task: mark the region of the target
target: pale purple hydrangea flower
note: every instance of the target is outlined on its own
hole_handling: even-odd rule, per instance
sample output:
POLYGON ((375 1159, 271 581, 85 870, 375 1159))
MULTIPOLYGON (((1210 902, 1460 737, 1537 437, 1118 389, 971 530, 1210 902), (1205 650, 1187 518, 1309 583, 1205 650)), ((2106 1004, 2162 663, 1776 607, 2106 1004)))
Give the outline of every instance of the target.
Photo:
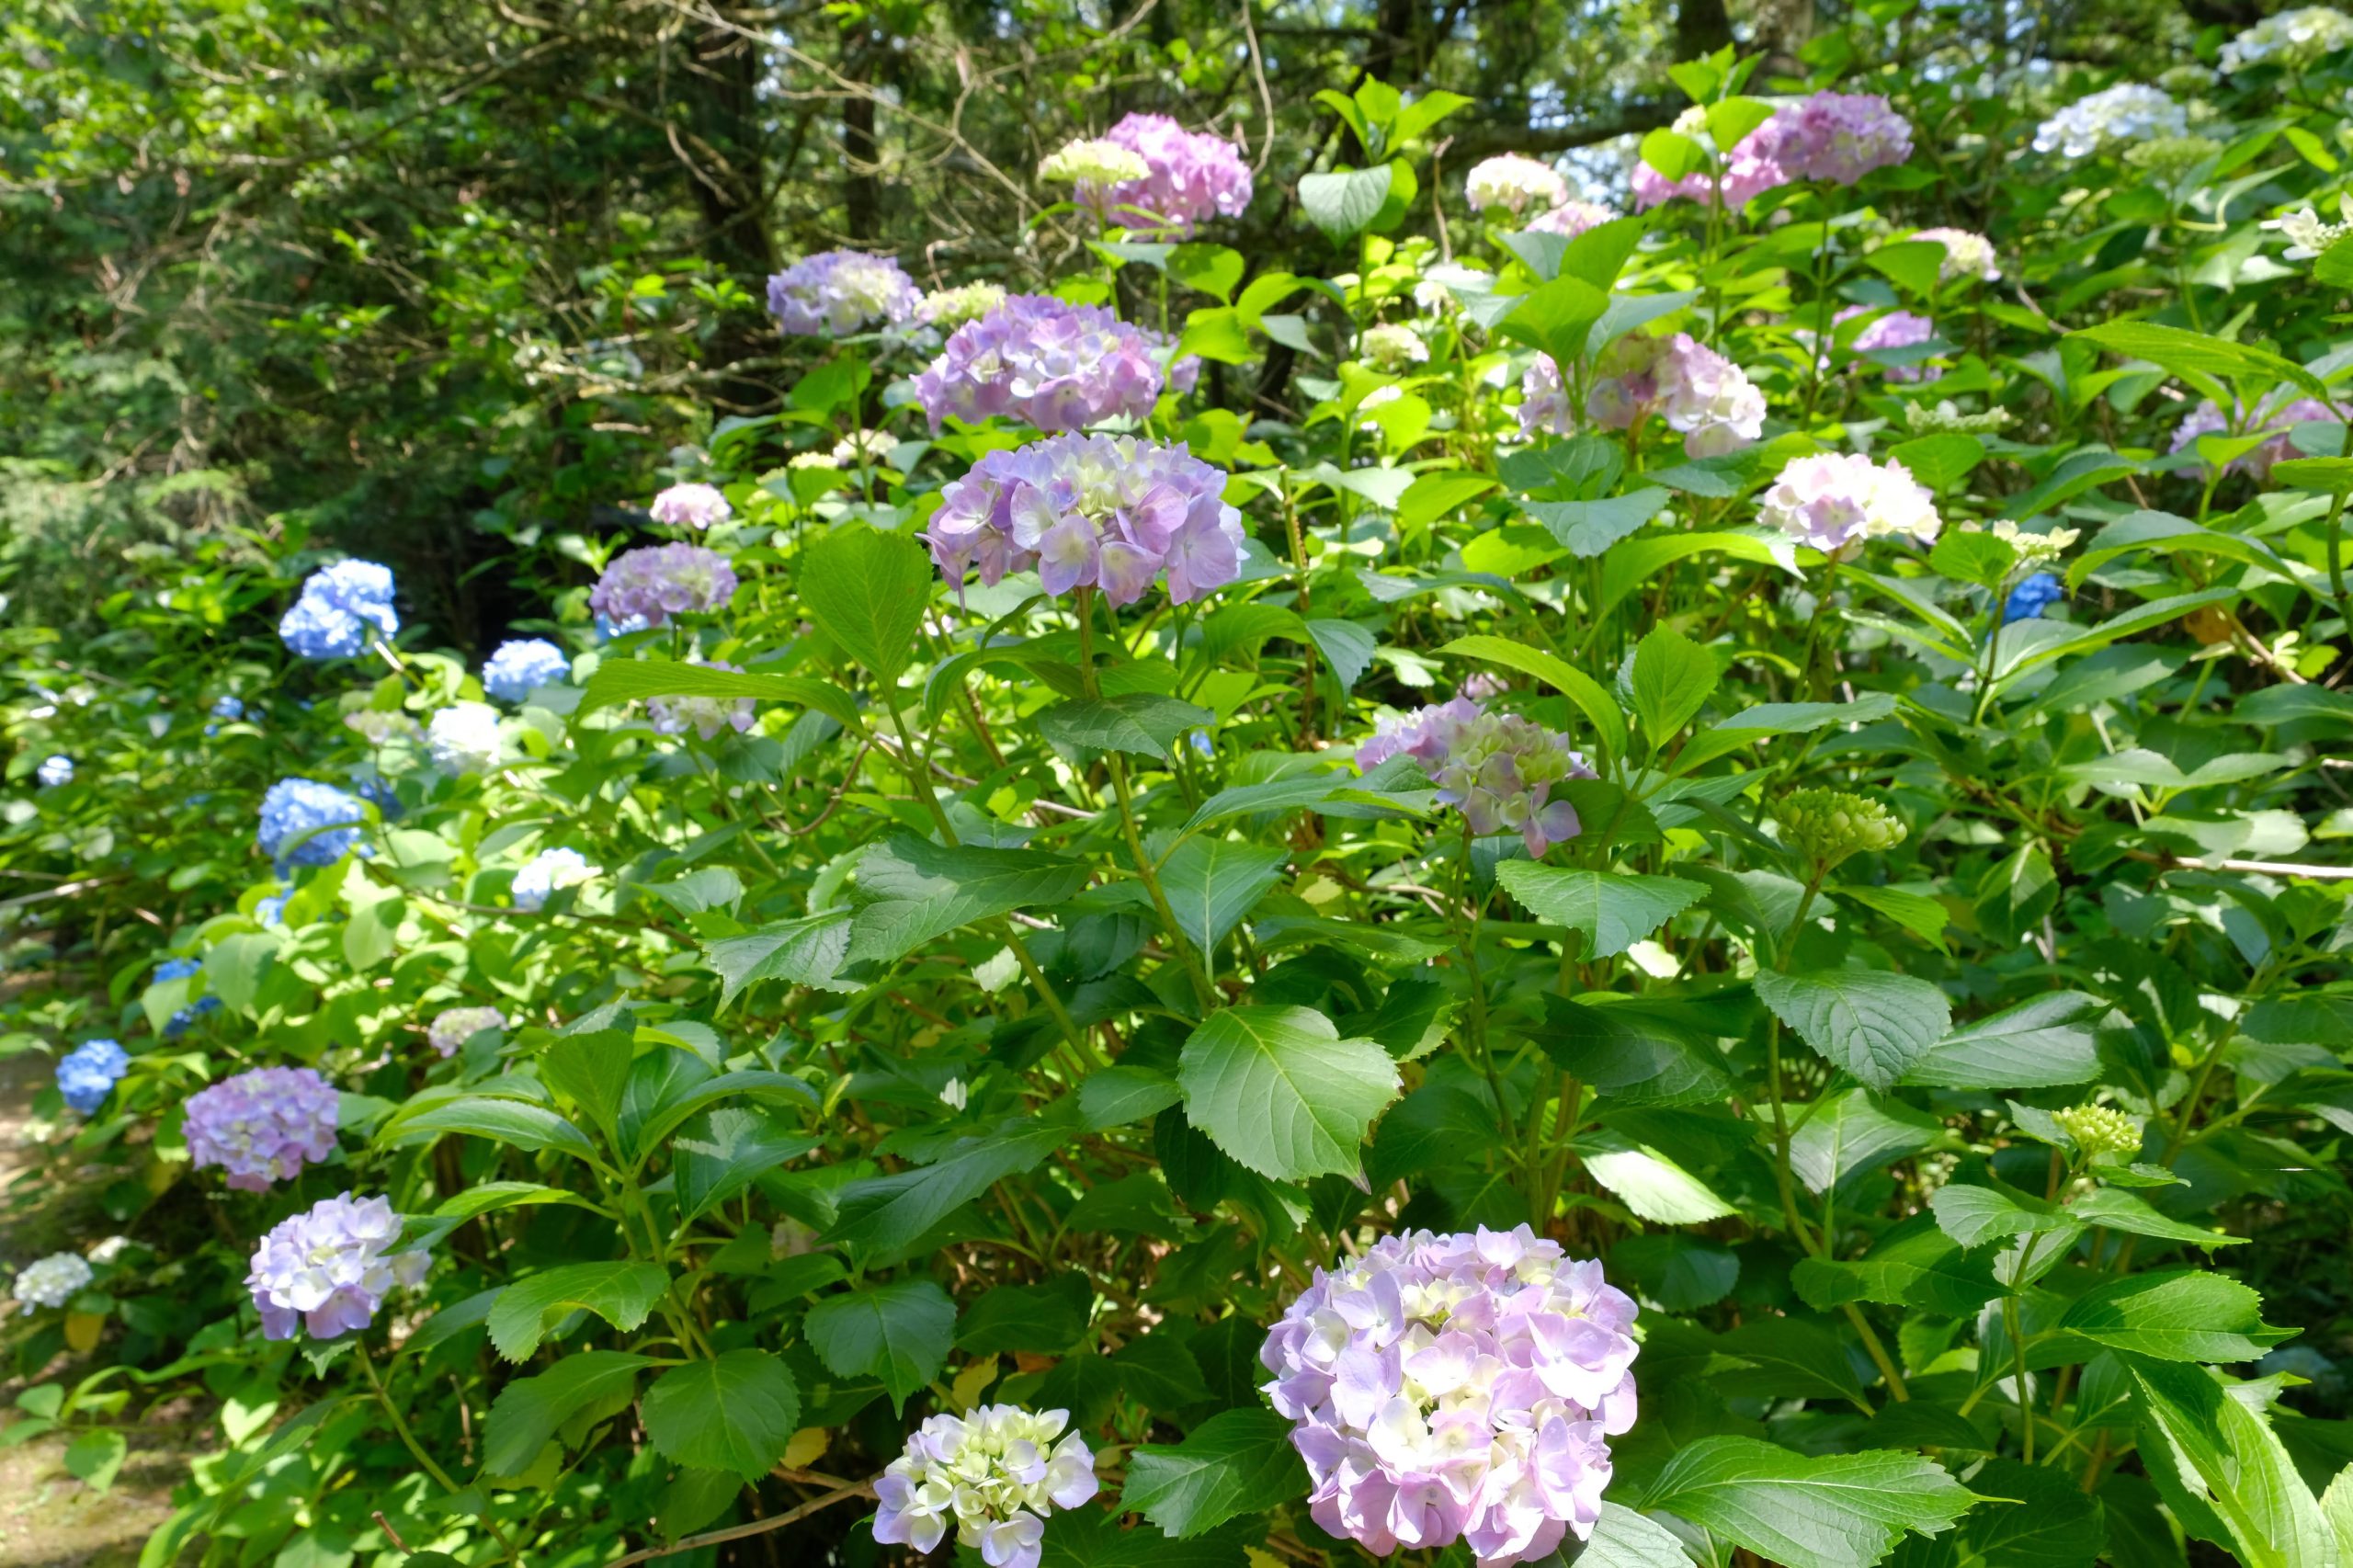
POLYGON ((1464 1544, 1482 1568, 1536 1562, 1552 1553, 1567 1535, 1590 1539, 1613 1471, 1608 1439, 1631 1429, 1636 1416, 1634 1301, 1607 1282, 1597 1260, 1574 1260, 1523 1224, 1513 1231, 1437 1235, 1426 1231, 1381 1238, 1360 1261, 1316 1276, 1268 1335, 1260 1359, 1275 1379, 1263 1388, 1277 1411, 1295 1423, 1292 1441, 1310 1471, 1310 1515, 1325 1532, 1353 1540, 1375 1555, 1464 1544))
POLYGON ((1036 565, 1046 592, 1060 596, 1076 587, 1098 586, 1114 605, 1132 604, 1164 572, 1172 603, 1188 603, 1238 577, 1244 537, 1238 511, 1222 501, 1225 472, 1192 457, 1183 445, 1163 446, 1133 437, 1064 434, 984 456, 963 478, 949 484, 924 536, 943 573, 957 585, 975 568, 985 585, 1036 565))
MULTIPOLYGON (((1638 161, 1631 177, 1637 210, 1646 210, 1680 197, 1705 204, 1721 198, 1727 210, 1737 212, 1764 192, 1790 183, 1793 177, 1781 165, 1778 155, 1784 130, 1782 115, 1777 114, 1750 131, 1722 161, 1722 170, 1698 169, 1673 182, 1645 162, 1638 161)), ((1673 129, 1712 150, 1703 110, 1695 106, 1677 118, 1673 129)))
MULTIPOLYGON (((2275 463, 2297 456, 2290 434, 2298 424, 2333 422, 2337 418, 2323 403, 2304 397, 2282 404, 2277 393, 2259 405, 2256 416, 2245 423, 2241 434, 2267 436, 2267 440, 2225 464, 2224 472, 2245 474, 2259 482, 2267 481, 2275 463)), ((2168 451, 2176 454, 2191 449, 2200 436, 2227 434, 2230 421, 2211 400, 2202 400, 2177 426, 2168 451)))
POLYGON ((1551 846, 1581 833, 1579 815, 1568 799, 1552 799, 1552 788, 1570 779, 1597 777, 1583 756, 1571 747, 1568 737, 1517 716, 1487 713, 1478 697, 1461 696, 1382 721, 1356 754, 1359 770, 1369 770, 1394 756, 1411 756, 1436 788, 1438 801, 1457 808, 1473 834, 1483 836, 1518 833, 1531 857, 1540 858, 1551 846))
POLYGON ((1912 128, 1881 96, 1822 91, 1774 114, 1780 130, 1775 159, 1790 178, 1819 180, 1849 187, 1874 170, 1904 163, 1913 153, 1912 128))
MULTIPOLYGON (((1878 350, 1906 348, 1929 342, 1937 335, 1934 324, 1928 319, 1904 310, 1892 310, 1877 316, 1858 334, 1850 347, 1856 356, 1878 350)), ((1883 367, 1888 381, 1922 384, 1941 379, 1943 370, 1929 364, 1896 364, 1883 367)), ((1878 307, 1857 305, 1844 308, 1833 317, 1834 325, 1870 313, 1878 307)))
POLYGON ((917 1553, 928 1553, 942 1544, 952 1523, 960 1545, 977 1551, 987 1568, 1038 1568, 1045 1520, 1056 1508, 1075 1509, 1097 1493, 1094 1456, 1079 1434, 1063 1434, 1069 1415, 1062 1409, 1033 1413, 1010 1403, 977 1407, 964 1415, 938 1415, 926 1418, 876 1483, 877 1511, 872 1532, 877 1543, 911 1546, 917 1553))
POLYGON ((897 324, 913 319, 921 305, 922 292, 892 257, 835 249, 797 261, 768 279, 768 307, 786 336, 847 335, 870 324, 897 324))
MULTIPOLYGON (((748 733, 756 721, 756 702, 752 698, 729 699, 705 696, 649 697, 646 705, 652 728, 658 733, 676 736, 691 728, 705 742, 715 740, 722 731, 732 727, 736 733, 748 733)), ((743 673, 741 666, 724 662, 690 659, 688 664, 731 673, 743 673)))
POLYGON ((526 639, 503 642, 485 663, 480 678, 485 690, 503 700, 520 702, 540 687, 565 683, 571 673, 570 660, 559 646, 543 639, 526 639))
POLYGON ((1567 435, 1575 429, 1575 418, 1555 361, 1541 351, 1535 356, 1521 378, 1521 398, 1517 413, 1523 438, 1532 439, 1542 434, 1567 435))
POLYGON ((935 435, 949 415, 975 424, 994 415, 1012 417, 1048 434, 1076 429, 1114 417, 1140 418, 1149 414, 1165 383, 1159 358, 1146 334, 1120 321, 1108 309, 1035 295, 1013 295, 981 319, 956 329, 942 352, 914 383, 935 435))
POLYGON ((1866 456, 1849 453, 1827 453, 1798 458, 1787 464, 1760 503, 1759 517, 1765 524, 1832 556, 1847 557, 1859 552, 1864 540, 1873 537, 1907 537, 1924 544, 1934 540, 1942 527, 1931 495, 1898 460, 1877 464, 1866 456))
POLYGON ((383 1197, 355 1201, 348 1191, 282 1221, 264 1237, 252 1255, 247 1283, 268 1340, 292 1338, 299 1321, 315 1337, 330 1337, 367 1328, 394 1286, 412 1288, 423 1281, 429 1261, 423 1250, 389 1251, 399 1236, 403 1221, 383 1197))
POLYGON ((681 542, 627 550, 609 562, 591 593, 589 603, 594 615, 621 630, 641 630, 664 626, 675 616, 713 610, 726 606, 739 584, 727 557, 705 548, 681 542))
POLYGON ((1466 178, 1465 199, 1473 212, 1497 209, 1514 215, 1557 209, 1569 199, 1566 180, 1549 164, 1518 153, 1506 153, 1487 158, 1472 167, 1466 178))
POLYGON ((732 506, 721 490, 707 483, 688 483, 670 486, 656 495, 648 511, 657 523, 702 530, 728 521, 733 517, 732 506))
POLYGON ((465 1043, 475 1035, 485 1030, 506 1028, 507 1020, 497 1007, 483 1006, 445 1009, 434 1017, 427 1028, 427 1041, 442 1058, 453 1058, 465 1043))
POLYGON ((1737 365, 1684 333, 1663 338, 1629 336, 1613 345, 1597 368, 1602 373, 1588 392, 1586 413, 1597 426, 1630 430, 1654 412, 1685 437, 1686 454, 1695 459, 1728 455, 1760 438, 1767 408, 1763 394, 1737 365))
POLYGON ((293 1180, 306 1164, 323 1164, 335 1150, 340 1103, 335 1090, 311 1068, 263 1068, 234 1075, 191 1096, 186 1104, 185 1133, 194 1167, 221 1166, 227 1174, 227 1187, 259 1193, 278 1180, 293 1180))
POLYGON ((1525 224, 1528 232, 1549 233, 1573 239, 1620 216, 1612 208, 1572 198, 1535 216, 1525 224))
POLYGON ((1247 206, 1253 195, 1252 173, 1234 144, 1212 134, 1187 131, 1178 122, 1165 116, 1131 113, 1111 128, 1102 139, 1142 156, 1150 172, 1143 178, 1120 181, 1098 191, 1081 190, 1081 196, 1124 227, 1144 229, 1170 228, 1183 234, 1212 216, 1237 217, 1247 206))
POLYGON ((1949 227, 1935 227, 1916 231, 1908 237, 1910 241, 1936 243, 1943 246, 1947 254, 1938 270, 1941 280, 1949 281, 1963 276, 1988 281, 1999 281, 2001 275, 1994 244, 1988 237, 1972 231, 1949 227))

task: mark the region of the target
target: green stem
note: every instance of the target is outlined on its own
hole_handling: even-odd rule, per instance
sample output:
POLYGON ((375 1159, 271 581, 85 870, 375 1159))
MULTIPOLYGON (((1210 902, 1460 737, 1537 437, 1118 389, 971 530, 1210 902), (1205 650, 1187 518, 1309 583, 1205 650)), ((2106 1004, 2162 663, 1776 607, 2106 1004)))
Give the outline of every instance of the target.
MULTIPOLYGON (((396 1405, 391 1401, 363 1337, 354 1344, 366 1377, 398 1438, 425 1471, 449 1494, 458 1494, 462 1490, 416 1440, 396 1405)), ((486 1496, 480 1517, 508 1560, 519 1568, 522 1561, 514 1545, 489 1512, 486 1496)))

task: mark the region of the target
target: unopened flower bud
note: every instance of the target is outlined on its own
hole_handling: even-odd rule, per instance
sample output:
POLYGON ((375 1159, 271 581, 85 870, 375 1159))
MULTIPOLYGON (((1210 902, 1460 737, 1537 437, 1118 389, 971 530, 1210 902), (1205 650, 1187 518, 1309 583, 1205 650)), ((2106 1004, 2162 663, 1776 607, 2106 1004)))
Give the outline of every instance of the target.
POLYGON ((2138 1153, 2143 1144, 2143 1134, 2139 1124, 2125 1113, 2109 1107, 2088 1103, 2055 1112, 2052 1118, 2075 1143, 2087 1164, 2108 1156, 2138 1153))
POLYGON ((1850 792, 1824 789, 1793 791, 1782 799, 1774 811, 1784 839, 1825 871, 1857 853, 1892 849, 1908 835, 1904 824, 1881 803, 1850 792))

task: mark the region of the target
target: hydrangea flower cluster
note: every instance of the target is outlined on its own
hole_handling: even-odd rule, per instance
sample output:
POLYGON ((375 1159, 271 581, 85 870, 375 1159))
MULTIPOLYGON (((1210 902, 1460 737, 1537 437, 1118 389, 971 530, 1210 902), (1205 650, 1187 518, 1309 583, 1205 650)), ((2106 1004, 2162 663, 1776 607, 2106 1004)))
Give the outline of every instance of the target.
POLYGON ((426 729, 427 749, 436 766, 452 774, 485 773, 497 767, 506 756, 497 710, 483 702, 461 701, 435 710, 426 729))
POLYGON ((597 874, 577 850, 560 847, 542 850, 518 870, 510 888, 516 908, 527 912, 540 912, 555 891, 583 884, 597 874))
POLYGON ((1848 791, 1816 788, 1788 792, 1775 804, 1774 814, 1785 840, 1825 871, 1859 853, 1886 851, 1901 844, 1909 834, 1904 823, 1881 802, 1848 791))
POLYGON ((1131 112, 1112 127, 1103 140, 1142 156, 1146 173, 1092 189, 1082 185, 1082 196, 1092 196, 1116 222, 1133 229, 1172 229, 1182 234, 1213 216, 1237 217, 1247 206, 1255 190, 1251 172, 1235 145, 1211 133, 1188 131, 1178 122, 1165 116, 1131 112))
POLYGON ((1027 294, 1011 296, 981 320, 958 327, 937 359, 915 381, 915 392, 936 435, 949 415, 974 424, 994 415, 1014 417, 1043 432, 1062 432, 1117 417, 1139 418, 1149 414, 1165 383, 1160 363, 1144 334, 1101 307, 1027 294))
POLYGON ((1903 464, 1892 459, 1881 465, 1860 454, 1827 453, 1798 458, 1789 462, 1760 502, 1760 521, 1831 556, 1849 556, 1859 551, 1863 541, 1870 537, 1905 536, 1924 543, 1933 540, 1942 527, 1930 493, 1916 482, 1903 464))
POLYGON ((2065 593, 2060 579, 2051 573, 2034 573, 2020 580, 2013 588, 2006 599, 2003 611, 2003 623, 2006 624, 2023 619, 2040 619, 2051 606, 2064 600, 2065 593))
POLYGON ((1608 206, 1575 199, 1570 199, 1529 219, 1526 226, 1529 232, 1549 233, 1573 239, 1603 223, 1615 220, 1620 214, 1608 206))
POLYGON ((728 521, 733 517, 731 504, 717 487, 702 483, 688 483, 671 486, 659 493, 650 506, 649 514, 657 523, 702 530, 728 521))
POLYGON ((1488 158, 1472 166, 1466 179, 1465 200, 1474 212, 1495 209, 1516 215, 1556 209, 1570 199, 1566 181, 1555 169, 1541 161, 1516 153, 1507 153, 1488 158))
MULTIPOLYGON (((2322 402, 2303 397, 2282 404, 2274 399, 2259 406, 2255 416, 2246 423, 2241 434, 2267 436, 2262 443, 2225 463, 2224 472, 2246 474, 2259 483, 2267 481, 2275 463, 2296 456, 2290 434, 2297 424, 2332 421, 2336 417, 2322 402)), ((2179 453, 2192 449, 2201 436, 2228 433, 2230 420, 2211 400, 2201 400, 2177 429, 2169 452, 2179 453)))
MULTIPOLYGON (((176 1039, 184 1035, 199 1017, 216 1011, 222 1006, 217 995, 208 994, 199 998, 192 1005, 177 1009, 166 1022, 162 1032, 165 1039, 176 1039)), ((202 966, 197 960, 176 957, 163 960, 157 965, 151 983, 158 984, 190 977, 199 972, 202 966)))
MULTIPOLYGON (((1934 340, 1936 330, 1932 322, 1914 312, 1895 309, 1886 312, 1866 324, 1852 341, 1851 347, 1856 356, 1875 351, 1912 347, 1934 340)), ((1884 375, 1892 382, 1920 383, 1939 380, 1943 373, 1939 368, 1926 364, 1896 364, 1884 367, 1884 375)), ((1875 307, 1859 305, 1843 308, 1834 318, 1834 323, 1841 323, 1870 313, 1875 307)))
MULTIPOLYGON (((1695 459, 1725 455, 1749 446, 1760 437, 1767 407, 1763 393, 1734 363, 1684 333, 1665 339, 1631 335, 1613 344, 1598 368, 1602 373, 1588 392, 1586 413, 1597 425, 1630 430, 1654 411, 1684 437, 1685 452, 1695 459)), ((1555 414, 1554 432, 1564 434, 1565 408, 1555 414)), ((1520 414, 1524 431, 1529 427, 1526 402, 1520 414)))
POLYGON ((1007 299, 1007 290, 999 284, 983 281, 926 292, 915 314, 918 322, 926 325, 949 329, 983 317, 1007 299))
POLYGON ((1582 830, 1578 814, 1570 801, 1551 799, 1553 787, 1567 780, 1597 777, 1583 756, 1570 746, 1568 737, 1517 716, 1489 713, 1475 697, 1461 696, 1381 722, 1355 755, 1359 770, 1369 770, 1394 756, 1410 756, 1436 787, 1439 802, 1456 807, 1475 835, 1518 833, 1531 857, 1540 858, 1552 845, 1574 837, 1582 830))
POLYGON ((382 1196, 356 1201, 348 1191, 282 1221, 264 1236, 253 1254, 246 1283, 269 1340, 292 1338, 299 1320, 313 1337, 331 1337, 367 1327, 394 1286, 413 1287, 422 1281, 429 1260, 423 1250, 389 1251, 400 1233, 401 1220, 382 1196))
MULTIPOLYGON (((756 722, 756 703, 752 698, 729 699, 705 696, 672 696, 647 699, 646 704, 652 727, 657 734, 676 735, 691 728, 705 742, 715 740, 722 731, 732 727, 737 733, 747 733, 756 722)), ((741 666, 724 662, 688 660, 690 664, 731 673, 742 673, 741 666)))
POLYGON ((313 1068, 260 1068, 235 1075, 197 1093, 187 1100, 185 1131, 194 1167, 222 1167, 228 1187, 253 1192, 266 1191, 275 1180, 292 1180, 306 1165, 325 1162, 335 1148, 340 1108, 337 1094, 313 1068))
POLYGON ((38 784, 44 788, 58 788, 73 782, 76 767, 72 758, 62 754, 55 754, 45 758, 36 767, 35 777, 38 784))
POLYGON ((2313 260, 2353 233, 2353 191, 2339 195, 2339 213, 2343 221, 2332 223, 2323 219, 2311 204, 2259 223, 2259 229, 2280 233, 2290 243, 2282 254, 2286 261, 2313 260))
POLYGON ((839 249, 802 258, 767 280, 767 305, 786 336, 847 335, 870 324, 894 324, 911 320, 921 304, 921 291, 893 258, 839 249))
POLYGON ((589 596, 591 611, 620 631, 659 628, 677 615, 715 610, 728 604, 739 584, 727 557, 706 548, 682 542, 628 550, 610 561, 589 596))
POLYGON ((1430 351, 1420 335, 1410 327, 1395 324, 1377 324, 1364 328, 1358 349, 1364 361, 1384 371, 1395 371, 1412 364, 1427 363, 1430 351))
POLYGON ((2185 136, 2188 130, 2187 110, 2165 92, 2152 85, 2120 83, 2065 107, 2041 123, 2031 142, 2037 153, 2057 153, 2066 159, 2079 159, 2157 138, 2185 136))
POLYGON ((287 865, 325 866, 333 864, 359 841, 368 814, 361 800, 331 785, 302 778, 287 778, 271 785, 261 803, 257 846, 283 869, 287 865))
POLYGON ((2086 1103, 2052 1112, 2053 1119, 2075 1144, 2086 1162, 2140 1153, 2144 1140, 2142 1126, 2124 1111, 2094 1103, 2086 1103))
POLYGON ((1047 593, 1060 595, 1080 586, 1098 586, 1115 606, 1135 602, 1164 572, 1172 602, 1188 603, 1239 576, 1243 536, 1238 511, 1222 501, 1225 472, 1192 457, 1184 446, 1161 446, 1134 437, 1066 434, 986 455, 962 478, 948 485, 925 537, 942 573, 959 585, 975 568, 986 585, 1035 565, 1047 593))
POLYGON ((1089 187, 1081 198, 1090 205, 1100 205, 1106 190, 1115 185, 1147 177, 1151 167, 1138 152, 1105 138, 1079 138, 1068 142, 1040 161, 1037 174, 1042 182, 1089 187))
POLYGON ((877 1543, 907 1545, 925 1554, 940 1545, 952 1519, 960 1545, 977 1550, 989 1568, 1037 1568, 1045 1520, 1056 1507, 1071 1509, 1088 1502, 1098 1490, 1092 1452, 1078 1433, 1063 1435, 1069 1415, 1060 1409, 1037 1413, 1003 1403, 974 1408, 963 1417, 940 1414, 926 1418, 876 1483, 877 1510, 872 1531, 877 1543))
POLYGON ((1773 116, 1780 128, 1775 158, 1788 176, 1850 187, 1876 169, 1903 164, 1913 151, 1912 129, 1882 96, 1820 91, 1773 116))
POLYGON ((39 1258, 17 1273, 11 1290, 22 1314, 29 1315, 39 1308, 64 1308, 93 1281, 94 1274, 89 1263, 77 1253, 61 1252, 39 1258))
POLYGON ((484 690, 504 700, 519 703, 540 687, 563 684, 570 678, 571 660, 557 645, 543 639, 524 639, 503 642, 485 663, 481 676, 484 690))
POLYGON ((1612 1471, 1608 1438, 1631 1429, 1635 1416, 1633 1300, 1606 1282, 1598 1261, 1572 1259, 1524 1224, 1512 1231, 1436 1235, 1427 1231, 1384 1237, 1354 1265, 1317 1275, 1268 1335, 1260 1358, 1275 1380, 1263 1386, 1277 1411, 1295 1422, 1292 1441, 1310 1471, 1310 1514, 1325 1531, 1351 1539, 1377 1555, 1464 1543, 1483 1568, 1540 1561, 1568 1536, 1591 1537, 1612 1471))
POLYGON ((2223 71, 2234 74, 2256 65, 2271 64, 2295 70, 2353 45, 2353 17, 2328 6, 2305 6, 2275 13, 2239 33, 2222 46, 2219 60, 2223 71))
POLYGON ((212 718, 233 722, 242 720, 244 716, 244 705, 241 699, 233 695, 224 695, 215 700, 209 710, 212 718))
POLYGON ((462 1046, 476 1034, 486 1030, 506 1028, 507 1020, 500 1010, 493 1006, 447 1008, 434 1017, 427 1028, 427 1042, 444 1058, 454 1057, 462 1046))
POLYGON ((401 622, 392 604, 394 584, 391 571, 379 563, 349 559, 313 572, 305 581, 295 604, 280 621, 280 638, 296 655, 313 660, 357 656, 369 645, 370 627, 386 639, 397 632, 401 622))
POLYGON ((1911 241, 1935 243, 1943 246, 1947 254, 1939 268, 1939 278, 1947 282, 1962 276, 1995 282, 2001 278, 1995 248, 1989 238, 1974 232, 1948 226, 1918 230, 1909 236, 1911 241))
POLYGON ((117 1040, 102 1037, 86 1041, 61 1059, 55 1072, 55 1082, 68 1108, 86 1117, 96 1112, 128 1069, 129 1056, 117 1040))
MULTIPOLYGON (((1778 159, 1783 131, 1783 117, 1778 113, 1756 127, 1720 160, 1720 168, 1701 168, 1671 182, 1646 162, 1637 162, 1631 179, 1638 210, 1646 210, 1678 198, 1707 203, 1721 199, 1727 209, 1737 213, 1755 197, 1789 183, 1793 177, 1778 159)), ((1675 120, 1673 130, 1711 148, 1703 109, 1694 105, 1675 120)))

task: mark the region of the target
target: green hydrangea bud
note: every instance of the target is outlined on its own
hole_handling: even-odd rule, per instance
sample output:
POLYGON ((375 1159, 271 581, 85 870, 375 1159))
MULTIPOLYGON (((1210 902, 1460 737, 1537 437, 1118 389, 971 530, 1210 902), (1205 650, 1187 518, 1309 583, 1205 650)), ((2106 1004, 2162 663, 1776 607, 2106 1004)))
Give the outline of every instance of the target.
POLYGON ((2178 181, 2211 155, 2220 151, 2222 144, 2204 136, 2184 135, 2154 138, 2133 144, 2124 153, 2125 162, 2165 182, 2178 181))
POLYGON ((1884 804, 1853 793, 1824 788, 1794 791, 1783 797, 1774 810, 1785 841, 1825 870, 1859 852, 1886 850, 1902 843, 1908 834, 1904 824, 1884 804))
POLYGON ((2123 1112, 2109 1107, 2089 1103, 2055 1112, 2053 1119, 2075 1142, 2087 1163, 2110 1155, 2138 1153, 2143 1137, 2138 1122, 2123 1112))

